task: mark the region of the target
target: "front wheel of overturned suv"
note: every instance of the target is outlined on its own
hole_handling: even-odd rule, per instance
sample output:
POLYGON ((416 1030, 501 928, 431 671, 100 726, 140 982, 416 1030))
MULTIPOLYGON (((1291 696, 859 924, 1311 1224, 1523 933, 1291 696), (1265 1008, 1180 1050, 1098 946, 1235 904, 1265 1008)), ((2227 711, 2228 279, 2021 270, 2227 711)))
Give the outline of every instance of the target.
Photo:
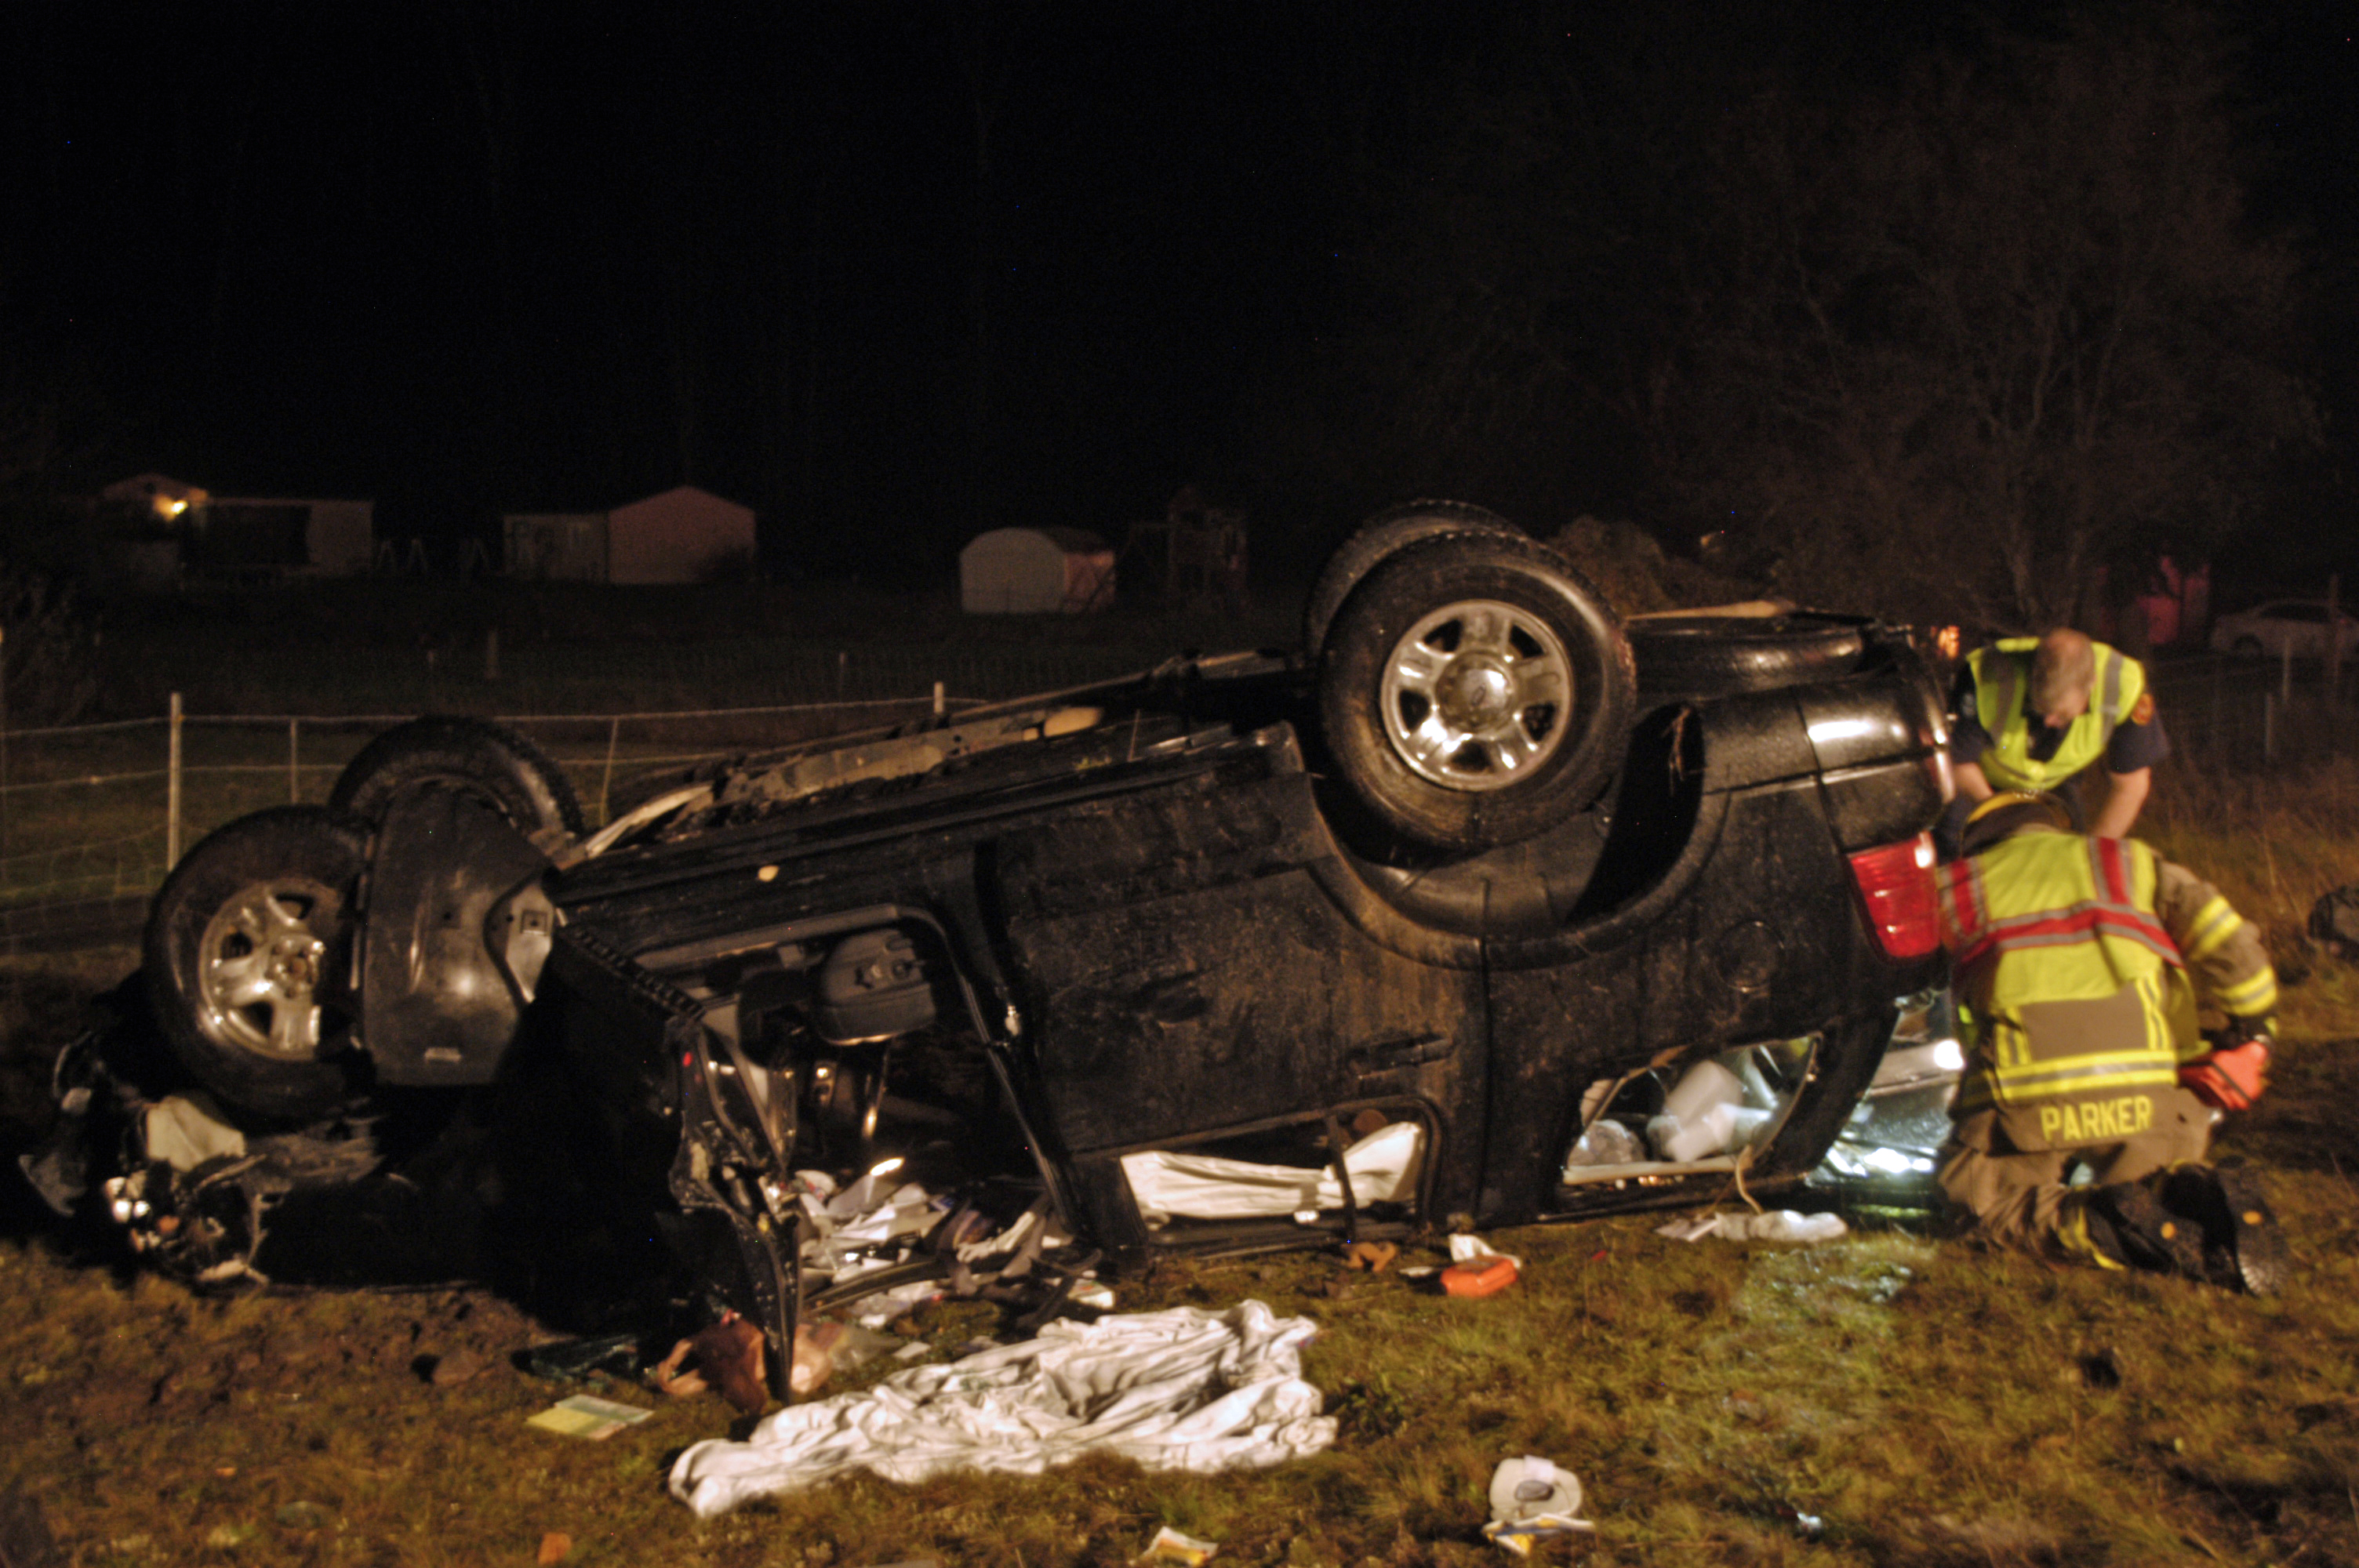
POLYGON ((1477 534, 1437 537, 1399 549, 1371 570, 1336 612, 1321 652, 1320 704, 1328 749, 1352 795, 1394 834, 1438 849, 1473 851, 1528 838, 1587 805, 1609 779, 1625 746, 1633 699, 1632 656, 1611 609, 1590 585, 1546 546, 1520 536, 1477 534))
POLYGON ((351 1095, 355 1001, 349 984, 357 922, 353 900, 364 862, 362 826, 318 807, 285 806, 228 823, 191 849, 159 889, 144 935, 144 968, 158 1018, 175 1054, 204 1087, 246 1112, 299 1119, 331 1110, 351 1095))

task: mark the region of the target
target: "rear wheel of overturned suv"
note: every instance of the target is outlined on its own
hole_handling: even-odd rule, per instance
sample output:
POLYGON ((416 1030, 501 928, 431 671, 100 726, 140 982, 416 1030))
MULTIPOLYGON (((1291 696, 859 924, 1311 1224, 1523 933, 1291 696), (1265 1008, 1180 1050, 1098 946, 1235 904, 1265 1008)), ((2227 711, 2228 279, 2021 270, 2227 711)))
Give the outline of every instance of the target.
POLYGON ((362 826, 318 807, 285 806, 231 822, 196 845, 168 876, 155 900, 144 938, 144 967, 157 1015, 171 1047, 201 1085, 251 1113, 291 1119, 317 1116, 342 1102, 353 1090, 346 1070, 353 1059, 353 1002, 349 984, 355 932, 354 892, 364 864, 362 826))
POLYGON ((374 826, 382 822, 393 801, 412 787, 455 788, 482 799, 527 835, 552 827, 578 836, 584 826, 580 804, 561 768, 529 740, 505 726, 483 719, 452 716, 429 716, 407 722, 377 737, 354 756, 332 788, 329 807, 374 826))
POLYGON ((1352 794, 1391 831, 1424 846, 1475 851, 1530 837, 1587 805, 1606 783, 1625 747, 1633 698, 1632 659, 1614 616, 1595 590, 1546 546, 1518 536, 1481 534, 1432 538, 1397 551, 1371 571, 1335 614, 1321 654, 1321 708, 1329 750, 1352 794))

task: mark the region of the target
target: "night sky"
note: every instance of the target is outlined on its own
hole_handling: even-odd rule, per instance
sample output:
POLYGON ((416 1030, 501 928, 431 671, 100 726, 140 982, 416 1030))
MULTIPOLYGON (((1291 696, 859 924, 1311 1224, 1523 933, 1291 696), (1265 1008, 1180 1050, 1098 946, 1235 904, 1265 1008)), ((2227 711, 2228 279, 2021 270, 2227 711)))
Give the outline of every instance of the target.
MULTIPOLYGON (((1555 34, 1550 10, 1353 3, 891 4, 593 8, 433 0, 401 6, 6 0, 0 11, 0 391, 60 400, 77 444, 77 481, 159 469, 221 492, 375 497, 383 535, 456 535, 506 510, 601 508, 689 481, 757 506, 774 564, 808 572, 938 573, 973 530, 1019 519, 1118 531, 1189 481, 1314 534, 1362 496, 1309 493, 1278 479, 1267 419, 1321 340, 1349 329, 1371 247, 1384 244, 1399 181, 1494 63, 1555 34)), ((2259 215, 2309 233, 2327 300, 2347 295, 2359 174, 2348 6, 2245 6, 2259 215)), ((1822 5, 1789 10, 1690 5, 1680 48, 1791 50, 1839 82, 1960 26, 1947 9, 1822 5)), ((2331 303, 2318 319, 2322 384, 2337 430, 2354 406, 2349 310, 2331 303)), ((1627 480, 1603 447, 1577 510, 1629 506, 1627 480)), ((1604 49, 1592 7, 1564 6, 1561 49, 1604 49)))

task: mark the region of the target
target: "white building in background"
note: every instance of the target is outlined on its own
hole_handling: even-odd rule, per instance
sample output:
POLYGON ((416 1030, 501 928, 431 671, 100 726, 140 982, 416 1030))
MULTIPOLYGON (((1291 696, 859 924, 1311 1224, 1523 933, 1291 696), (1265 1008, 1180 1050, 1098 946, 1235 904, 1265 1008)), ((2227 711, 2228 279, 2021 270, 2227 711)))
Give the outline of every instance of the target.
POLYGON ((607 512, 512 514, 502 518, 503 567, 507 576, 535 579, 594 581, 622 584, 679 584, 708 580, 739 567, 750 571, 758 558, 755 511, 693 486, 681 486, 607 512))
POLYGON ((970 613, 1081 613, 1112 607, 1115 589, 1115 557, 1104 541, 1087 531, 1060 527, 1011 527, 983 533, 962 548, 960 557, 962 609, 970 613))

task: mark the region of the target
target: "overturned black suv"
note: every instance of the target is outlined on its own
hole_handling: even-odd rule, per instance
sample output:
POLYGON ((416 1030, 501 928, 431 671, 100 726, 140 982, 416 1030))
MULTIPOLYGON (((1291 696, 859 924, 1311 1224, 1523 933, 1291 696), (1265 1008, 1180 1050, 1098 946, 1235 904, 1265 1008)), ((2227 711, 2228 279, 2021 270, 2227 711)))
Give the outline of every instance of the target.
MULTIPOLYGON (((1477 507, 1421 502, 1375 519, 1332 560, 1310 598, 1303 652, 1180 658, 1134 677, 682 774, 591 834, 560 771, 521 737, 475 719, 420 719, 373 741, 320 808, 283 807, 231 823, 192 849, 158 893, 146 938, 146 980, 172 1052, 245 1136, 351 1122, 371 1096, 490 1085, 539 1052, 598 1113, 602 1170, 647 1201, 669 1241, 724 1302, 770 1336, 769 1378, 782 1395, 798 1312, 964 1265, 972 1238, 1036 1230, 1116 1270, 1169 1250, 1229 1251, 1511 1224, 1775 1190, 1810 1173, 1853 1119, 1911 999, 1940 982, 1927 832, 1948 791, 1937 693, 1904 633, 1846 617, 1711 612, 1622 622, 1561 558, 1477 507), (862 1248, 834 1223, 904 1182, 919 1194, 862 1248)), ((236 1162, 201 1141, 168 1179, 186 1195, 236 1162)), ((115 1182, 117 1218, 168 1206, 162 1186, 115 1182)))

